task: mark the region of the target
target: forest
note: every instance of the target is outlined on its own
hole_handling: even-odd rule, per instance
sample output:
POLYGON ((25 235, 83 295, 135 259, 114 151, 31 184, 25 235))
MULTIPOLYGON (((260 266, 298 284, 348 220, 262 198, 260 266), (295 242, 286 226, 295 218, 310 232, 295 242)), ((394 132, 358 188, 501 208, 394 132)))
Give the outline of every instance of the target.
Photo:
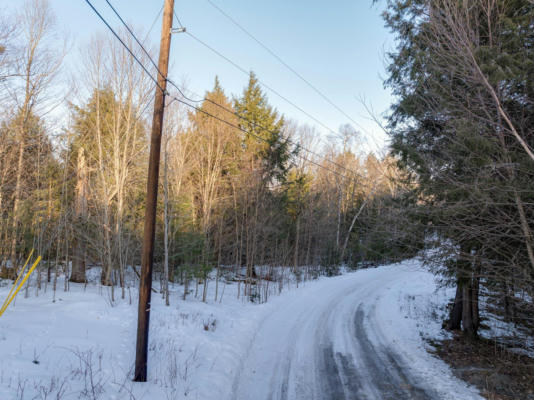
MULTIPOLYGON (((357 149, 362 137, 351 125, 342 126, 336 136, 321 144, 317 129, 288 120, 269 104, 268 97, 252 71, 240 95, 227 95, 217 77, 195 109, 169 98, 166 110, 161 168, 155 264, 163 283, 178 280, 183 283, 203 281, 215 267, 246 269, 246 279, 255 277, 254 266, 290 266, 297 275, 334 274, 342 262, 355 268, 360 264, 398 260, 420 247, 421 235, 405 230, 407 217, 399 205, 415 202, 409 185, 398 179, 403 174, 392 156, 377 156, 357 149)), ((139 265, 148 157, 150 109, 153 93, 152 81, 111 34, 98 33, 83 52, 83 79, 77 81, 76 102, 68 100, 68 124, 60 128, 46 117, 58 104, 57 81, 62 78, 62 52, 49 46, 56 38, 54 18, 45 2, 36 2, 41 6, 26 10, 17 29, 3 21, 3 41, 18 44, 2 53, 2 81, 4 88, 1 153, 2 277, 11 279, 32 247, 43 256, 42 275, 55 286, 58 274, 67 274, 71 282, 84 282, 86 267, 101 266, 101 284, 124 289, 124 272, 139 265)), ((186 88, 178 88, 178 98, 184 99, 186 88)), ((138 57, 148 63, 147 56, 139 50, 138 57)))
MULTIPOLYGON (((154 289, 167 304, 192 298, 207 302, 221 298, 221 281, 238 283, 241 296, 254 303, 266 303, 268 294, 261 286, 274 280, 280 286, 303 282, 419 257, 443 287, 455 287, 455 295, 447 306, 442 328, 459 333, 466 340, 477 340, 490 313, 515 327, 518 337, 494 334, 492 341, 517 345, 521 332, 532 338, 534 325, 534 5, 530 0, 369 0, 384 5, 383 21, 396 40, 385 56, 387 72, 384 82, 395 98, 387 114, 376 118, 390 139, 384 151, 369 151, 363 133, 349 123, 330 133, 286 117, 269 102, 271 94, 255 71, 250 71, 240 93, 229 93, 214 71, 212 86, 201 96, 169 78, 161 150, 154 259, 154 289), (179 299, 171 296, 170 284, 182 287, 179 299)), ((75 45, 64 37, 49 2, 32 0, 0 18, 0 278, 14 281, 32 248, 43 259, 26 288, 26 297, 48 291, 67 292, 71 284, 88 284, 90 275, 98 272, 98 284, 106 290, 111 304, 126 298, 139 281, 151 126, 156 71, 154 44, 137 45, 147 32, 123 26, 114 27, 122 42, 103 26, 88 43, 75 45), (67 52, 79 51, 80 67, 74 70, 65 62, 67 52)))

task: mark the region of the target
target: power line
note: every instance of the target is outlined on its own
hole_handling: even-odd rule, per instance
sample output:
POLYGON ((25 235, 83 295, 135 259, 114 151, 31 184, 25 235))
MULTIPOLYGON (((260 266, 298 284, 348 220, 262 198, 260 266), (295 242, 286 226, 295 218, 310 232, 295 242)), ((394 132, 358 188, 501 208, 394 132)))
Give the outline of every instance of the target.
MULTIPOLYGON (((306 148, 299 143, 290 139, 291 138, 286 138, 286 141, 304 150, 308 153, 313 155, 326 161, 337 167, 342 169, 358 177, 362 177, 363 176, 343 166, 342 165, 322 156, 315 152, 306 148)), ((252 124, 254 128, 258 128, 271 134, 276 135, 277 133, 270 130, 260 125, 255 122, 250 120, 236 112, 229 109, 205 97, 204 100, 230 113, 239 118, 252 124)), ((183 96, 188 100, 188 97, 183 96)))
POLYGON ((178 23, 181 28, 184 28, 183 24, 181 22, 179 17, 176 12, 176 10, 173 10, 174 15, 178 23))
MULTIPOLYGON (((105 0, 108 5, 114 13, 118 18, 122 24, 140 47, 156 70, 159 75, 163 77, 166 81, 177 89, 183 97, 190 101, 195 102, 200 102, 206 99, 194 100, 187 97, 178 86, 167 77, 163 75, 158 66, 152 57, 152 56, 146 49, 129 26, 124 20, 121 16, 119 12, 113 7, 109 0, 105 0)), ((177 19, 181 27, 183 27, 175 11, 173 10, 174 15, 177 19)), ((141 62, 136 59, 136 61, 146 70, 144 71, 148 73, 141 62)), ((158 14, 159 15, 163 9, 163 6, 158 14)), ((125 45, 122 41, 120 42, 125 45)), ((107 23, 105 24, 109 27, 107 23)))
POLYGON ((146 42, 149 36, 156 24, 160 16, 163 11, 164 7, 164 4, 160 9, 160 10, 154 19, 152 24, 146 35, 144 41, 143 39, 143 43, 146 42))
MULTIPOLYGON (((261 129, 274 135, 277 134, 268 129, 244 117, 238 113, 223 106, 207 98, 203 98, 199 100, 192 99, 185 95, 178 85, 169 79, 167 77, 167 82, 178 90, 182 97, 189 101, 197 103, 200 102, 207 101, 243 120, 248 122, 261 129)), ((163 76, 157 65, 150 54, 136 36, 132 30, 113 6, 109 0, 105 0, 114 13, 146 55, 160 75, 163 76)), ((362 176, 348 169, 340 164, 326 158, 325 158, 293 141, 288 138, 287 141, 303 149, 309 153, 324 159, 337 167, 357 176, 362 176)), ((188 34, 209 48, 221 57, 228 61, 242 72, 248 75, 248 72, 232 61, 191 34, 188 34)), ((297 106, 292 103, 282 95, 278 94, 281 97, 312 118, 313 117, 297 106)), ((183 27, 179 18, 175 11, 173 11, 176 18, 180 26, 183 27)), ((273 89, 258 80, 259 83, 276 93, 273 89)), ((327 129, 331 130, 324 125, 323 125, 327 129)), ((321 122, 317 120, 316 121, 321 124, 321 122)), ((175 100, 174 98, 171 102, 175 100)))
POLYGON ((106 26, 134 59, 141 67, 144 71, 147 74, 160 90, 164 91, 158 83, 157 81, 135 55, 132 51, 124 42, 121 38, 98 11, 93 5, 90 0, 85 0, 86 2, 106 26))
MULTIPOLYGON (((232 123, 210 113, 206 111, 201 108, 188 103, 174 96, 174 100, 191 108, 195 110, 221 122, 242 132, 250 135, 258 139, 267 143, 271 143, 266 139, 260 136, 237 125, 232 124, 232 123)), ((354 178, 350 178, 312 160, 298 154, 296 156, 315 165, 343 178, 347 180, 355 179, 354 178)))
POLYGON ((257 38, 211 0, 206 0, 209 4, 217 10, 225 17, 230 21, 271 55, 296 76, 313 90, 322 98, 336 109, 352 122, 361 128, 361 125, 357 122, 341 108, 331 100, 321 91, 314 85, 293 68, 272 50, 257 38))
MULTIPOLYGON (((86 2, 118 40, 122 45, 147 74, 160 90, 163 90, 157 81, 126 44, 93 5, 90 0, 85 0, 86 2)), ((212 114, 196 106, 190 104, 174 96, 170 96, 173 101, 177 101, 226 124, 234 128, 250 135, 258 139, 269 143, 269 141, 256 134, 212 114)), ((257 126, 254 122, 249 120, 209 99, 195 100, 191 100, 182 92, 178 86, 168 79, 168 83, 175 87, 184 98, 194 102, 200 102, 206 100, 217 106, 222 108, 238 117, 243 119, 257 126)), ((296 156, 345 179, 349 180, 355 178, 350 178, 301 155, 296 154, 296 156)), ((138 40, 118 13, 107 0, 106 1, 118 16, 121 21, 127 28, 136 41, 143 49, 153 64, 154 62, 151 57, 138 40)), ((319 156, 315 153, 296 143, 297 146, 307 151, 308 153, 313 154, 346 170, 356 175, 356 173, 330 160, 319 156)), ((286 142, 296 144, 288 138, 286 138, 286 142)), ((265 128, 259 127, 268 132, 270 131, 265 128)), ((157 69, 160 74, 162 73, 157 69)))
MULTIPOLYGON (((315 117, 300 107, 276 90, 269 85, 258 79, 258 83, 279 97, 299 111, 333 134, 337 136, 337 132, 332 129, 315 117)), ((237 69, 246 75, 250 75, 250 72, 246 70, 235 62, 226 56, 221 53, 217 50, 191 33, 192 32, 187 31, 186 34, 199 43, 232 65, 237 69)))
MULTIPOLYGON (((328 131, 337 137, 338 133, 318 119, 300 107, 276 90, 261 80, 257 79, 259 84, 276 95, 295 108, 328 131)), ((232 60, 208 44, 197 37, 189 31, 185 31, 186 34, 199 43, 214 53, 227 62, 246 75, 249 75, 249 72, 232 60)), ((378 148, 379 147, 373 135, 370 135, 364 127, 356 121, 352 120, 357 127, 362 131, 372 138, 378 148)), ((190 100, 193 101, 197 100, 190 100)))
POLYGON ((248 36, 258 44, 276 59, 285 67, 295 75, 313 90, 322 98, 347 118, 369 137, 370 137, 378 149, 380 148, 374 136, 360 123, 355 120, 328 97, 320 90, 308 80, 302 76, 299 72, 294 69, 272 50, 246 29, 227 13, 210 0, 205 0, 213 7, 248 36))
POLYGON ((162 74, 157 65, 149 53, 138 39, 126 22, 125 22, 121 16, 113 6, 110 2, 109 0, 105 0, 108 5, 121 22, 126 29, 147 56, 157 71, 159 75, 166 79, 166 77, 162 74))
MULTIPOLYGON (((206 115, 217 120, 242 132, 250 135, 260 140, 270 144, 270 141, 252 132, 212 114, 194 105, 190 104, 183 100, 175 96, 169 96, 173 102, 176 101, 206 115)), ((298 147, 315 156, 333 164, 361 178, 362 176, 353 171, 350 170, 345 167, 319 155, 316 153, 285 137, 286 142, 293 144, 298 147)), ((340 173, 303 156, 297 153, 295 156, 337 175, 347 180, 355 180, 354 178, 350 178, 340 173)), ((204 101, 207 101, 233 114, 237 117, 245 120, 265 131, 271 133, 273 132, 256 124, 256 123, 245 118, 236 113, 230 111, 221 105, 209 99, 205 98, 204 101)), ((183 97, 183 92, 179 90, 183 97)), ((367 184, 362 186, 368 186, 367 184)))
MULTIPOLYGON (((176 88, 181 95, 187 100, 193 102, 198 102, 207 101, 217 106, 241 119, 253 124, 254 126, 264 130, 274 135, 275 133, 260 125, 242 116, 236 112, 225 107, 209 99, 205 98, 198 100, 192 99, 185 95, 178 85, 167 78, 167 82, 176 88)), ((161 76, 164 77, 150 54, 144 47, 142 43, 138 39, 132 30, 112 5, 109 0, 106 0, 106 2, 136 42, 141 48, 161 76)), ((189 34, 194 38, 222 57, 248 76, 248 72, 232 61, 195 37, 193 34, 189 34)), ((355 172, 347 169, 347 168, 331 160, 324 158, 326 160, 334 165, 358 176, 362 176, 355 172)), ((293 142, 293 144, 322 159, 323 157, 314 152, 305 148, 298 143, 288 140, 289 143, 293 142)), ((174 15, 182 28, 184 28, 175 10, 173 10, 174 15)), ((307 115, 311 116, 303 110, 289 101, 279 94, 277 94, 292 104, 307 115)), ((270 88, 259 80, 257 81, 275 93, 278 93, 270 88)), ((321 121, 315 120, 319 123, 321 121)), ((325 128, 329 129, 326 125, 325 128)))
MULTIPOLYGON (((107 27, 119 41, 122 45, 139 65, 160 90, 163 90, 156 80, 148 71, 138 58, 135 56, 131 50, 109 24, 101 14, 100 14, 89 0, 85 0, 86 2, 107 27)), ((149 101, 134 120, 136 122, 141 118, 143 114, 150 105, 149 101)), ((147 34, 146 40, 150 32, 153 28, 155 24, 157 19, 163 10, 163 6, 162 6, 152 25, 152 26, 147 34)), ((121 20, 131 34, 131 31, 118 14, 111 4, 106 0, 108 4, 113 10, 121 20)), ((152 62, 154 63, 151 57, 142 45, 141 46, 152 62)), ((133 35, 137 42, 140 43, 134 35, 133 35)))

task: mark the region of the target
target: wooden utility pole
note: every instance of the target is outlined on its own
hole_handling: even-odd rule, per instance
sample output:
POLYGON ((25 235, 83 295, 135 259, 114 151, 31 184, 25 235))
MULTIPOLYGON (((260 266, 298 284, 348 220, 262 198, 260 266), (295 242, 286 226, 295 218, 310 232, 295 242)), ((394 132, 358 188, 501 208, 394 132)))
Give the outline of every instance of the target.
POLYGON ((139 382, 147 382, 147 359, 149 324, 151 301, 153 258, 155 232, 158 185, 162 131, 168 68, 174 5, 174 0, 165 0, 162 26, 158 70, 158 87, 156 88, 150 150, 144 230, 139 297, 138 319, 134 381, 139 382))

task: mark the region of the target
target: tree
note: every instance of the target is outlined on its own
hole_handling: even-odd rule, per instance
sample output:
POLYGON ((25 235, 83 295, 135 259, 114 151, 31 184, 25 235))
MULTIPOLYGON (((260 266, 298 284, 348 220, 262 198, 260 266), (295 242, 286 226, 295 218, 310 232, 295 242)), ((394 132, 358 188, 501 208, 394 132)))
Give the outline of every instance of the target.
POLYGON ((235 251, 236 264, 245 264, 247 268, 247 282, 245 293, 250 293, 252 281, 256 274, 254 265, 263 253, 259 247, 265 245, 265 240, 260 239, 272 217, 269 211, 270 205, 276 204, 281 205, 275 193, 269 190, 269 185, 276 181, 281 183, 285 180, 291 155, 288 140, 284 136, 284 120, 268 103, 267 98, 260 88, 257 78, 251 72, 248 84, 244 90, 242 96, 234 101, 234 105, 240 129, 244 132, 241 138, 242 144, 242 151, 239 157, 239 172, 235 177, 232 187, 234 199, 234 206, 236 234, 236 244, 240 243, 235 251))
MULTIPOLYGON (((74 223, 77 227, 76 231, 81 232, 87 224, 88 212, 88 199, 89 195, 87 166, 85 156, 85 151, 83 147, 78 148, 76 171, 76 180, 74 212, 74 223)), ((85 242, 81 236, 75 240, 75 247, 72 264, 72 270, 70 278, 71 282, 83 283, 86 282, 86 249, 85 242)))
POLYGON ((532 53, 524 50, 533 44, 529 26, 534 12, 534 6, 526 1, 465 2, 445 0, 436 2, 420 1, 391 1, 385 21, 400 36, 397 51, 391 55, 388 83, 400 100, 393 107, 389 125, 393 141, 393 151, 401 158, 401 163, 417 182, 418 193, 425 219, 433 224, 441 242, 431 261, 435 266, 446 265, 445 271, 458 285, 457 296, 451 317, 451 327, 458 327, 459 319, 467 336, 476 337, 478 325, 478 296, 480 280, 484 276, 487 286, 498 293, 512 279, 528 291, 533 278, 530 212, 526 206, 532 197, 532 161, 529 149, 534 139, 529 127, 532 122, 532 89, 528 82, 532 73, 532 53))
MULTIPOLYGON (((207 93, 204 101, 199 111, 192 113, 189 117, 191 125, 189 134, 193 137, 196 148, 195 153, 191 160, 192 165, 190 171, 191 186, 194 191, 194 196, 197 208, 199 228, 204 238, 204 246, 202 259, 203 279, 206 286, 207 280, 207 269, 211 262, 210 250, 211 232, 216 224, 214 220, 214 211, 220 201, 224 189, 228 189, 228 175, 235 170, 234 160, 239 147, 239 137, 236 129, 206 114, 208 113, 236 125, 236 117, 226 112, 223 108, 232 110, 232 104, 223 91, 216 77, 213 90, 207 93)), ((204 302, 207 291, 205 285, 203 295, 204 302)))
POLYGON ((278 180, 283 180, 287 171, 287 164, 290 157, 289 144, 286 138, 283 137, 283 131, 284 121, 282 117, 279 117, 278 112, 269 105, 266 95, 264 94, 254 73, 251 71, 248 84, 240 98, 235 100, 235 107, 236 113, 239 117, 239 127, 245 131, 244 144, 249 152, 252 156, 252 160, 261 160, 264 175, 263 178, 267 180, 277 179, 278 180))
MULTIPOLYGON (((3 219, 6 223, 1 226, 3 236, 12 240, 3 240, 2 254, 27 254, 32 247, 36 247, 40 252, 43 248, 43 237, 45 233, 46 217, 46 190, 48 177, 57 169, 57 163, 53 155, 53 148, 43 121, 39 118, 32 114, 24 124, 23 139, 24 144, 22 155, 20 153, 20 122, 21 114, 19 113, 1 127, 0 130, 5 146, 0 157, 0 165, 2 169, 0 191, 0 210, 5 218, 3 219), (17 162, 21 157, 23 161, 23 168, 19 171, 17 162), (16 236, 15 248, 11 247, 16 236), (16 223, 15 229, 12 224, 15 219, 16 223), (18 167, 13 169, 13 163, 18 167)), ((1 274, 5 277, 13 277, 16 270, 7 266, 4 261, 1 274)), ((15 262, 11 264, 15 266, 19 256, 15 256, 15 262)))
MULTIPOLYGON (((146 127, 143 113, 150 103, 152 83, 123 46, 114 37, 101 35, 94 37, 84 54, 85 78, 84 82, 89 98, 85 104, 73 107, 73 122, 71 130, 73 141, 72 155, 77 154, 78 148, 83 148, 89 175, 89 221, 92 226, 87 236, 87 231, 78 231, 78 240, 84 240, 94 259, 99 261, 102 266, 101 282, 105 285, 111 285, 113 298, 113 281, 119 281, 124 298, 124 273, 129 261, 133 260, 139 240, 137 233, 141 219, 140 211, 141 205, 137 195, 141 189, 141 171, 146 161, 147 146, 146 127)), ((147 61, 146 53, 136 55, 140 59, 147 61)), ((128 35, 125 41, 133 47, 132 38, 128 35)))
POLYGON ((13 126, 17 133, 18 153, 15 160, 16 168, 13 196, 13 211, 11 217, 11 242, 10 255, 11 265, 16 269, 18 259, 17 244, 20 239, 21 203, 23 188, 24 157, 27 145, 27 137, 32 125, 32 117, 37 115, 39 106, 46 103, 46 91, 57 77, 62 60, 63 53, 50 50, 50 43, 53 39, 55 34, 55 20, 47 0, 33 0, 25 2, 22 13, 17 17, 21 26, 22 46, 14 67, 16 80, 10 82, 8 89, 16 110, 16 118, 13 126))
POLYGON ((299 251, 301 231, 301 218, 308 200, 310 189, 310 180, 312 179, 301 170, 294 169, 289 172, 287 194, 287 212, 292 219, 294 224, 295 234, 293 265, 295 273, 299 276, 298 268, 299 266, 299 251))

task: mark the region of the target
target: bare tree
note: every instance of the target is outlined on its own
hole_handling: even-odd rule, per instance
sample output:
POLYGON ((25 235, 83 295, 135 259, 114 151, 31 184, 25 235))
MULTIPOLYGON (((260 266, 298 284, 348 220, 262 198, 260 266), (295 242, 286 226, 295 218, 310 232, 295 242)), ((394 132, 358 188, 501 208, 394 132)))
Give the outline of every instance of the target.
POLYGON ((21 32, 20 36, 21 45, 14 68, 17 80, 8 86, 9 94, 16 108, 16 129, 18 137, 18 153, 16 157, 15 189, 13 195, 13 208, 11 222, 11 240, 10 257, 12 265, 16 270, 17 260, 17 243, 19 239, 20 210, 19 210, 23 187, 22 177, 24 168, 24 158, 30 119, 39 112, 39 106, 45 104, 49 100, 47 91, 51 86, 58 75, 64 54, 53 49, 58 48, 50 43, 56 38, 55 20, 47 0, 32 0, 25 3, 23 10, 18 17, 21 32))
POLYGON ((93 38, 86 56, 85 71, 87 92, 92 93, 91 102, 93 114, 85 117, 84 133, 80 131, 82 146, 87 146, 86 156, 89 164, 93 170, 90 188, 92 209, 100 227, 99 239, 93 242, 93 247, 103 266, 101 281, 103 285, 111 285, 113 290, 114 272, 118 272, 118 277, 124 298, 124 273, 131 245, 129 236, 125 236, 125 228, 124 224, 127 202, 133 194, 140 175, 133 173, 143 165, 139 162, 146 154, 146 140, 143 114, 150 102, 151 81, 143 72, 139 70, 127 51, 113 38, 108 36, 93 38))

